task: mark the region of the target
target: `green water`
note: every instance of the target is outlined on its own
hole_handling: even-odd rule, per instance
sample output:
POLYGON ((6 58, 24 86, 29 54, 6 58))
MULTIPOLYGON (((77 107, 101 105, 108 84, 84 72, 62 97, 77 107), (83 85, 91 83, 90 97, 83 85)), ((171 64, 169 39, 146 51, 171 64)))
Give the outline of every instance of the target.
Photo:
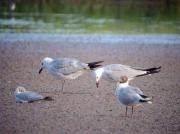
POLYGON ((7 0, 2 0, 0 3, 0 32, 3 33, 13 32, 14 33, 61 33, 65 34, 78 33, 110 33, 133 34, 151 33, 170 34, 180 34, 180 4, 179 0, 137 0, 139 1, 131 0, 33 0, 29 1, 25 0, 15 0, 15 9, 12 9, 12 3, 7 0))

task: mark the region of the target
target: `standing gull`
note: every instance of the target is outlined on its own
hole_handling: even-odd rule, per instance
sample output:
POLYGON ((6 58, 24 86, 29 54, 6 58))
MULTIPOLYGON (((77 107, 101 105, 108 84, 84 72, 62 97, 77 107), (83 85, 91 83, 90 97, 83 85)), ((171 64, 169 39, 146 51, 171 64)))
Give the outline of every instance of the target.
POLYGON ((46 97, 39 94, 35 92, 31 91, 25 91, 27 90, 23 87, 17 87, 14 93, 15 97, 17 103, 25 103, 29 102, 28 103, 41 100, 49 100, 47 101, 54 100, 50 97, 46 96, 46 97))
POLYGON ((71 79, 75 79, 82 75, 85 72, 83 71, 92 70, 97 67, 102 66, 98 64, 103 62, 104 61, 100 61, 88 63, 83 63, 76 59, 72 58, 61 58, 55 59, 47 57, 43 59, 41 64, 43 65, 39 71, 39 75, 45 67, 45 70, 46 68, 48 72, 58 79, 62 80, 63 81, 62 86, 62 92, 64 86, 65 80, 71 79))
POLYGON ((126 115, 127 117, 127 112, 128 106, 131 106, 132 108, 132 114, 130 115, 133 115, 133 107, 143 103, 147 103, 152 104, 151 100, 152 99, 145 95, 144 95, 142 91, 138 88, 134 87, 128 85, 128 77, 124 76, 123 75, 120 79, 119 83, 117 84, 116 93, 117 98, 119 102, 126 106, 126 115))
POLYGON ((146 69, 142 68, 129 66, 120 64, 109 64, 111 65, 107 65, 103 67, 96 69, 94 72, 96 80, 96 85, 98 89, 99 83, 99 81, 102 79, 104 79, 108 81, 114 82, 118 82, 120 77, 123 76, 127 76, 129 81, 130 80, 131 80, 135 78, 136 77, 138 77, 160 72, 161 66, 157 67, 150 68, 146 69))

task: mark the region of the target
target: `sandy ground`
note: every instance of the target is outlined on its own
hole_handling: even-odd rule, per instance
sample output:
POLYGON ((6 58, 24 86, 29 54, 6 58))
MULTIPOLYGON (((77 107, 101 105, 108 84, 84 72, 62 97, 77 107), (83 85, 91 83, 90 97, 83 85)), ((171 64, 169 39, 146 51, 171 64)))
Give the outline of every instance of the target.
POLYGON ((4 43, 0 42, 0 128, 0 134, 143 134, 176 134, 180 133, 180 67, 180 45, 134 45, 136 44, 128 45, 91 44, 63 44, 43 42, 8 42, 4 43), (145 94, 153 97, 153 105, 147 104, 136 108, 133 117, 125 117, 125 107, 118 104, 115 95, 114 85, 105 81, 101 81, 99 90, 95 86, 95 82, 89 73, 84 74, 83 76, 76 80, 67 82, 65 85, 65 94, 61 94, 61 82, 56 80, 45 71, 41 75, 37 74, 40 67, 40 62, 44 56, 55 57, 72 57, 77 58, 84 62, 89 62, 99 60, 104 60, 104 65, 112 63, 118 63, 143 67, 149 67, 157 65, 162 65, 162 72, 151 76, 139 78, 131 83, 133 85, 141 88, 145 94), (19 104, 15 103, 15 99, 13 94, 14 89, 18 86, 23 86, 29 90, 40 92, 44 95, 52 96, 55 101, 45 101, 27 104, 19 104))

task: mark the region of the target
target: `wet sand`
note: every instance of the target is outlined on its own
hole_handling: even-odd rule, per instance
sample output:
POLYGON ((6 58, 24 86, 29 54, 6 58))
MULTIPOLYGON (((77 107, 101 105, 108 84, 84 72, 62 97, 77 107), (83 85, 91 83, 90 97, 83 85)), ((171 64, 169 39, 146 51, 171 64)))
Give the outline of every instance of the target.
MULTIPOLYGON (((129 44, 124 45, 122 44, 87 44, 73 43, 69 44, 57 43, 16 41, 18 42, 0 42, 0 114, 0 133, 3 134, 73 134, 143 134, 176 134, 180 133, 180 71, 180 45, 153 45, 149 44, 145 45, 129 44), (77 58, 84 62, 88 62, 100 60, 104 60, 103 65, 114 63, 118 63, 135 66, 145 67, 149 67, 157 65, 161 65, 162 69, 161 73, 146 77, 142 77, 137 79, 130 84, 141 88, 145 94, 153 97, 153 105, 148 104, 135 108, 133 117, 125 117, 125 107, 118 104, 115 95, 114 85, 105 81, 101 81, 99 90, 95 86, 95 82, 88 72, 76 80, 67 82, 64 87, 65 94, 61 94, 61 81, 55 79, 45 71, 41 75, 37 74, 40 67, 40 62, 45 56, 54 57, 72 57, 77 58), (13 95, 14 89, 18 86, 23 86, 29 90, 40 92, 44 95, 52 96, 55 101, 44 101, 26 104, 17 104, 13 95)), ((130 116, 130 108, 128 113, 130 116)))

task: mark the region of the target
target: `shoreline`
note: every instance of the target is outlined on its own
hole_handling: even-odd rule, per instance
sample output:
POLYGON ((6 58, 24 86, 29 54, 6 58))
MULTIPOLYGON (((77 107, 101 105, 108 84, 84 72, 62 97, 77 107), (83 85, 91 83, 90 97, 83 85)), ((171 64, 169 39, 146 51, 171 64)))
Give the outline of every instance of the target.
POLYGON ((32 42, 40 42, 59 43, 73 43, 92 44, 96 43, 103 44, 133 44, 155 44, 153 45, 165 44, 170 45, 168 44, 176 45, 180 44, 180 35, 178 34, 54 34, 30 33, 0 33, 0 41, 3 42, 15 42, 19 41, 21 42, 25 41, 32 42))

